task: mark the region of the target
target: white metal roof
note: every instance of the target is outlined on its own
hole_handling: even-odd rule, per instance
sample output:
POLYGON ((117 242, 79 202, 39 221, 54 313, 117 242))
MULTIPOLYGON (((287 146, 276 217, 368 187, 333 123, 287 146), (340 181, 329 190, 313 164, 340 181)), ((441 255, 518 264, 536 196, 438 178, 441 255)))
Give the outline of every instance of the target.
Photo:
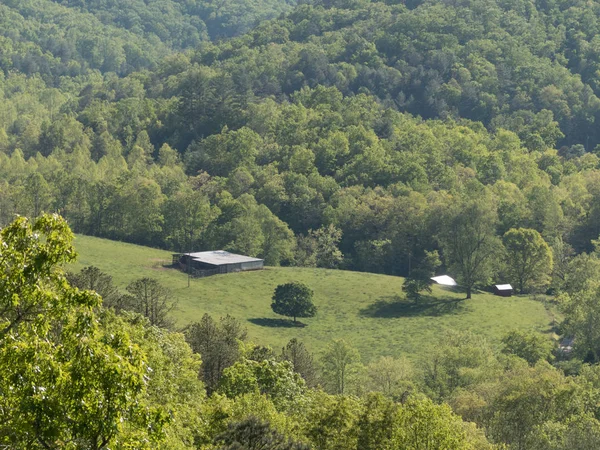
POLYGON ((433 277, 430 279, 432 280, 438 284, 448 286, 457 286, 457 283, 454 279, 447 275, 443 275, 439 276, 433 277))
POLYGON ((499 290, 511 290, 513 289, 511 285, 509 284, 504 284, 500 285, 495 285, 495 287, 499 290))
POLYGON ((247 256, 235 254, 221 250, 213 251, 187 253, 185 254, 191 256, 193 260, 213 265, 221 265, 264 261, 260 259, 247 256))

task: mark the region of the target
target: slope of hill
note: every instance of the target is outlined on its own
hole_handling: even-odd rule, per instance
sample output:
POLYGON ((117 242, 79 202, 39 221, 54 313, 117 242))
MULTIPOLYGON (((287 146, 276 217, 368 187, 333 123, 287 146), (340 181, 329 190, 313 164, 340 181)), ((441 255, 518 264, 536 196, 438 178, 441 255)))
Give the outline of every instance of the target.
POLYGON ((263 271, 224 275, 192 280, 188 289, 186 275, 178 270, 162 268, 162 264, 170 260, 171 254, 164 251, 102 239, 78 235, 75 243, 79 254, 78 263, 71 269, 78 270, 85 266, 94 265, 113 277, 117 285, 124 287, 132 280, 143 277, 154 277, 170 289, 179 302, 178 309, 174 314, 180 326, 199 320, 205 312, 217 317, 229 314, 243 321, 248 328, 251 340, 279 349, 292 337, 300 338, 314 351, 320 350, 329 340, 343 338, 359 350, 365 362, 379 355, 416 357, 436 341, 445 329, 471 330, 496 342, 506 332, 513 329, 548 331, 551 319, 543 305, 526 297, 501 298, 485 293, 476 294, 471 301, 462 300, 465 296, 434 287, 434 296, 419 307, 400 301, 396 298, 401 292, 403 278, 366 273, 319 269, 270 267, 263 271), (285 321, 270 310, 271 296, 276 285, 291 281, 303 281, 314 290, 318 314, 314 319, 301 319, 307 326, 302 328, 285 326, 285 321))
POLYGON ((171 52, 197 47, 201 42, 211 39, 220 39, 242 34, 259 22, 277 16, 293 7, 293 1, 277 0, 247 1, 231 2, 164 0, 142 1, 123 0, 115 1, 95 0, 84 2, 76 0, 7 0, 0 3, 0 72, 18 71, 30 75, 39 74, 59 85, 59 77, 72 77, 87 73, 89 69, 115 73, 122 75, 152 67, 171 52))

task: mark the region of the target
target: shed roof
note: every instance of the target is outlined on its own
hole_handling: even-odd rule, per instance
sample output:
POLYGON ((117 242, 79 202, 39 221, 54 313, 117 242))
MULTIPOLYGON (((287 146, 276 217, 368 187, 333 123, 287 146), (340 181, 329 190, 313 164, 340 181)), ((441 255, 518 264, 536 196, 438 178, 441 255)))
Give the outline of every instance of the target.
POLYGON ((495 285, 495 288, 501 291, 504 290, 511 290, 514 288, 509 284, 504 284, 500 285, 495 285))
POLYGON ((454 279, 447 275, 442 275, 440 276, 433 277, 430 279, 441 285, 450 286, 457 286, 457 282, 454 279))
POLYGON ((222 265, 263 261, 262 259, 236 254, 221 250, 209 251, 201 252, 187 253, 193 260, 217 266, 222 265))

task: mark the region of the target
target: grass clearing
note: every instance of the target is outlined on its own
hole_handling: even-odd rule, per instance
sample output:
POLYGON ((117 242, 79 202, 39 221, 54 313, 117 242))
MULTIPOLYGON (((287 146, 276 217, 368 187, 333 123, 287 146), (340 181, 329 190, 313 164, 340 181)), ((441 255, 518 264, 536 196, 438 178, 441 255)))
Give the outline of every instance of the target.
POLYGON ((471 330, 497 342, 505 332, 515 329, 550 331, 551 316, 542 303, 526 297, 501 298, 486 293, 474 294, 472 299, 463 301, 464 295, 434 286, 433 294, 417 306, 407 302, 401 297, 402 278, 383 275, 344 271, 303 268, 268 268, 262 271, 221 275, 200 279, 192 279, 190 288, 187 287, 187 275, 175 269, 165 269, 162 264, 171 260, 170 252, 108 240, 78 235, 74 242, 80 258, 69 270, 77 270, 93 264, 112 276, 117 286, 124 288, 129 282, 142 277, 154 277, 170 289, 178 302, 178 309, 173 313, 180 327, 199 319, 207 312, 216 318, 228 314, 240 319, 247 325, 250 337, 254 342, 272 346, 277 351, 294 336, 302 341, 314 352, 318 352, 333 338, 342 338, 359 350, 365 363, 380 355, 415 357, 437 341, 445 329, 471 330), (317 317, 302 320, 306 327, 292 327, 285 317, 274 314, 270 307, 272 295, 276 285, 292 281, 304 282, 314 290, 314 301, 318 308, 317 317))

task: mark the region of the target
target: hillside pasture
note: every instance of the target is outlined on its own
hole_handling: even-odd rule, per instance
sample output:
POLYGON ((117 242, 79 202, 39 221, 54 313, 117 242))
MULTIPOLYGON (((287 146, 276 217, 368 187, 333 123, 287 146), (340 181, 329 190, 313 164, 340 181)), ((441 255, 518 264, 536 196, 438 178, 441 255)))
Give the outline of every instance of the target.
POLYGON ((552 318, 543 304, 526 297, 501 298, 487 293, 476 293, 471 300, 464 300, 464 295, 434 285, 433 294, 414 305, 402 296, 402 278, 375 274, 326 269, 269 267, 261 271, 218 275, 202 279, 192 279, 189 289, 186 273, 163 266, 171 261, 171 252, 102 239, 78 235, 75 242, 79 257, 77 262, 67 269, 75 271, 93 264, 112 276, 117 286, 124 288, 130 281, 143 277, 154 277, 170 289, 178 302, 177 310, 173 313, 178 325, 182 327, 201 318, 205 312, 216 318, 228 314, 243 321, 248 327, 250 338, 256 343, 272 346, 277 352, 292 337, 300 339, 314 352, 318 352, 333 338, 343 338, 360 351, 364 363, 380 355, 398 356, 405 355, 412 359, 434 344, 446 329, 468 330, 485 336, 496 344, 505 332, 516 329, 549 332, 552 318), (271 312, 271 297, 276 286, 291 281, 304 282, 314 290, 314 301, 318 309, 316 317, 300 320, 304 326, 293 326, 290 320, 271 312))

